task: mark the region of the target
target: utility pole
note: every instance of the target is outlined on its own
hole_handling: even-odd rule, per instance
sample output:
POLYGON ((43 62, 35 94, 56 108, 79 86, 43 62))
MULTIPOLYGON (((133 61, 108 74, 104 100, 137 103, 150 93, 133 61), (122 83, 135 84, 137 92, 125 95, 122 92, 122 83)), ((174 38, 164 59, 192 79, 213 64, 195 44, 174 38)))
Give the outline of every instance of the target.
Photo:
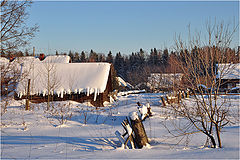
POLYGON ((29 104, 30 92, 30 79, 28 79, 27 93, 26 102, 25 110, 29 110, 30 108, 29 104))
POLYGON ((33 47, 33 58, 35 55, 35 47, 33 47))

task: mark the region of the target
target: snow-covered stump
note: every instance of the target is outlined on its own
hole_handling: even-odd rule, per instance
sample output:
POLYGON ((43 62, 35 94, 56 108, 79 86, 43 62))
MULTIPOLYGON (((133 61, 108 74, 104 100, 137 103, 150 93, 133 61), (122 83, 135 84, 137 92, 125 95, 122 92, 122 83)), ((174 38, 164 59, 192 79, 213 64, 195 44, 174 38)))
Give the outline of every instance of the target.
POLYGON ((149 103, 147 103, 146 107, 147 105, 147 113, 149 117, 153 116, 153 112, 152 111, 149 103))
POLYGON ((137 146, 137 147, 141 149, 143 146, 147 146, 149 142, 143 125, 141 120, 139 118, 137 113, 136 112, 132 112, 130 115, 131 124, 133 131, 135 135, 135 138, 134 139, 137 146))
POLYGON ((166 96, 166 100, 168 104, 171 104, 170 100, 167 94, 166 96))
POLYGON ((152 111, 149 103, 145 104, 147 105, 142 105, 138 102, 137 101, 138 106, 138 110, 140 114, 141 119, 140 117, 140 119, 143 121, 147 118, 152 116, 152 111))

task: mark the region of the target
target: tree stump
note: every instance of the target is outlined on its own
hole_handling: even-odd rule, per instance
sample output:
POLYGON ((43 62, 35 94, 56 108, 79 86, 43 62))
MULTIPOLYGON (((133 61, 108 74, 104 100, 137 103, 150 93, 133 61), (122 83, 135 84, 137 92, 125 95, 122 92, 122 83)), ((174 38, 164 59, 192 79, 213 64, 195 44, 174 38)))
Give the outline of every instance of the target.
POLYGON ((138 148, 142 148, 142 147, 147 145, 147 143, 149 143, 144 127, 141 120, 139 118, 134 120, 131 119, 131 125, 135 135, 135 139, 134 137, 137 146, 138 148))
POLYGON ((178 105, 180 103, 182 95, 181 96, 181 92, 179 92, 177 96, 178 105))

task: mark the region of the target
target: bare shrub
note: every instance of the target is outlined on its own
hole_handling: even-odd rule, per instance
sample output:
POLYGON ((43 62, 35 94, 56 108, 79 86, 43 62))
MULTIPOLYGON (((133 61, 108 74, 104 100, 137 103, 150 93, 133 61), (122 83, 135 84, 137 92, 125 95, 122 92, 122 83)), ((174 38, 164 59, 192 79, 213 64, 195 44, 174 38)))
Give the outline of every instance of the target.
POLYGON ((200 32, 195 33, 192 37, 189 26, 189 37, 188 41, 182 40, 181 36, 178 36, 175 41, 176 45, 176 49, 179 54, 179 58, 181 61, 177 64, 181 69, 185 76, 184 77, 185 80, 184 87, 191 89, 192 95, 190 101, 183 101, 178 105, 169 105, 168 109, 172 110, 177 116, 182 117, 188 122, 183 126, 174 126, 177 136, 184 136, 199 132, 204 134, 210 139, 212 147, 216 148, 217 146, 215 135, 217 137, 218 147, 222 148, 220 133, 222 132, 222 128, 228 124, 235 123, 231 119, 229 102, 221 99, 219 95, 222 77, 231 69, 232 63, 232 57, 229 56, 228 52, 228 48, 237 29, 235 25, 231 31, 230 25, 215 22, 213 25, 209 21, 206 25, 206 29, 208 38, 207 40, 202 40, 200 32), (225 67, 217 68, 219 64, 223 64, 225 67), (207 90, 203 90, 202 85, 206 86, 207 90))
POLYGON ((52 123, 54 125, 61 125, 65 124, 68 120, 71 120, 73 112, 72 114, 72 105, 71 103, 63 104, 59 103, 59 104, 54 107, 53 105, 51 108, 51 110, 49 110, 45 113, 48 115, 46 115, 49 120, 49 118, 54 119, 56 119, 58 123, 55 123, 51 121, 49 122, 52 123))

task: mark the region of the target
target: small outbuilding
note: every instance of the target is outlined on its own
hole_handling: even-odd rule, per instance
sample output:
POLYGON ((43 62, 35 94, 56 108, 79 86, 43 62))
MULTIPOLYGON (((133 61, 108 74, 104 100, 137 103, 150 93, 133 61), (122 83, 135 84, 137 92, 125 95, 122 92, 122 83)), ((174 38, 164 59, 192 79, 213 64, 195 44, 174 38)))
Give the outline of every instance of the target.
POLYGON ((235 87, 240 87, 240 63, 232 64, 234 63, 229 63, 225 64, 218 64, 217 67, 217 74, 216 78, 218 81, 221 80, 220 85, 221 83, 220 88, 222 91, 226 91, 235 87))

